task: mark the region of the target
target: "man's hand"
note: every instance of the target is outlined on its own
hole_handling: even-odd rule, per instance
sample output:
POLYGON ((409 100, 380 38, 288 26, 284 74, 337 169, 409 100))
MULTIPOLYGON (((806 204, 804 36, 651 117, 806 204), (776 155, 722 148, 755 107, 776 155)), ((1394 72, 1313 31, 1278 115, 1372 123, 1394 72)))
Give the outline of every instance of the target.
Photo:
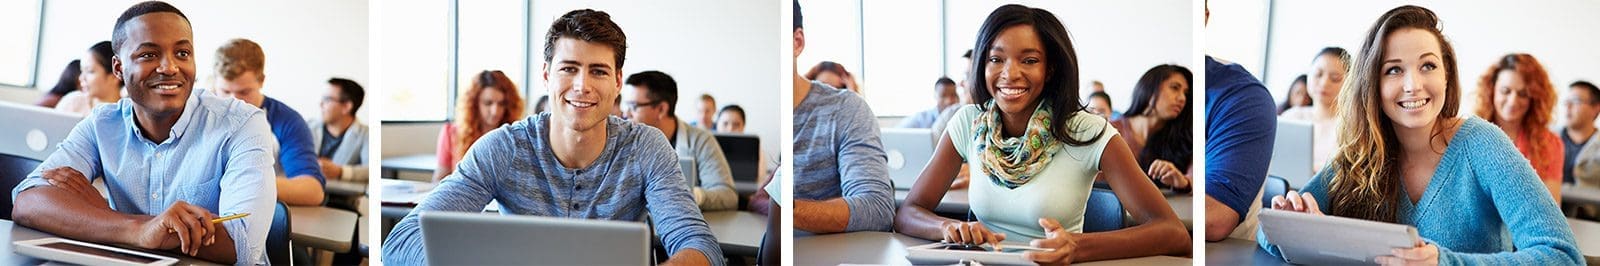
POLYGON ((337 180, 341 178, 342 174, 342 168, 339 164, 335 163, 330 160, 326 158, 318 158, 318 163, 320 167, 321 171, 326 179, 331 180, 337 180))
POLYGON ((53 186, 61 188, 76 196, 81 198, 92 204, 96 207, 110 208, 108 202, 81 172, 69 167, 61 167, 44 171, 41 176, 53 186))
POLYGON ((140 227, 136 240, 136 245, 146 249, 169 250, 173 248, 179 248, 180 253, 191 256, 196 256, 202 246, 207 246, 215 243, 215 225, 210 221, 217 217, 204 208, 180 200, 171 205, 166 211, 143 222, 140 227))

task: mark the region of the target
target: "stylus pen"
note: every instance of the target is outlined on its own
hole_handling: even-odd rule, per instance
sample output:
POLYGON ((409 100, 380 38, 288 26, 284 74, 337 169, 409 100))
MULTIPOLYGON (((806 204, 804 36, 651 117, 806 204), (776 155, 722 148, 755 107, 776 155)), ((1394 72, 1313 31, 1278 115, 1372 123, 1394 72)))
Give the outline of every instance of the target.
POLYGON ((233 220, 245 217, 251 214, 247 213, 238 213, 236 214, 230 215, 216 218, 212 219, 210 223, 221 223, 226 221, 233 220))

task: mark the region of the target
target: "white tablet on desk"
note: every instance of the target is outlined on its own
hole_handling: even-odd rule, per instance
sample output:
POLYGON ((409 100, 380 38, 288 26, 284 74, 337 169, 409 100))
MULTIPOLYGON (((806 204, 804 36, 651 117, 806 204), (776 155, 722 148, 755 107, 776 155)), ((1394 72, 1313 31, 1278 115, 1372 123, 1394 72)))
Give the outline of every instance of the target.
POLYGON ((17 253, 46 260, 85 265, 171 265, 177 263, 177 259, 108 246, 60 238, 44 238, 38 239, 18 241, 14 242, 14 249, 17 253))
POLYGON ((1392 255, 1391 250, 1397 248, 1411 248, 1421 241, 1416 229, 1412 226, 1334 216, 1326 216, 1272 209, 1263 209, 1259 215, 1261 228, 1268 240, 1277 247, 1286 263, 1320 265, 1376 264, 1375 258, 1379 256, 1392 255))
POLYGON ((975 246, 966 244, 948 243, 932 243, 924 245, 907 247, 907 260, 916 265, 937 264, 953 264, 967 262, 976 262, 986 265, 1037 265, 1036 263, 1023 257, 1023 253, 1029 251, 1049 251, 1045 249, 1031 247, 1024 244, 1002 245, 1002 249, 997 252, 986 246, 975 246))

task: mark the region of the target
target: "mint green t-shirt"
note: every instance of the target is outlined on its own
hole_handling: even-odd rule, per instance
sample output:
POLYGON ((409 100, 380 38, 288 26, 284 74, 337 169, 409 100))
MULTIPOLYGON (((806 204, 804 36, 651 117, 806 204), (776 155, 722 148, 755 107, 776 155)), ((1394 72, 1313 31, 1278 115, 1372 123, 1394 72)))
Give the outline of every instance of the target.
POLYGON ((1038 219, 1043 217, 1056 219, 1069 232, 1082 232, 1083 219, 1088 197, 1092 191, 1094 179, 1099 170, 1101 155, 1110 139, 1119 132, 1101 117, 1079 112, 1067 124, 1076 127, 1071 135, 1080 140, 1087 140, 1097 134, 1102 134, 1098 139, 1083 146, 1071 146, 1060 142, 1051 160, 1039 174, 1027 183, 1013 189, 994 183, 982 168, 977 156, 976 143, 973 139, 973 122, 981 112, 977 105, 966 105, 957 111, 947 126, 946 130, 958 152, 969 165, 969 174, 973 178, 969 189, 969 205, 975 216, 987 227, 1006 234, 1010 241, 1027 241, 1019 237, 1033 239, 1044 238, 1044 231, 1038 224, 1038 219))

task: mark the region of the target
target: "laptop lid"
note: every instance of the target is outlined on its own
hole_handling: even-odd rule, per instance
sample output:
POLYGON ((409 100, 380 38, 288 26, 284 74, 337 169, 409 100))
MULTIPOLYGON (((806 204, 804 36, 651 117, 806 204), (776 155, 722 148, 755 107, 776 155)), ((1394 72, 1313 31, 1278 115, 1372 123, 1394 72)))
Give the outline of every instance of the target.
POLYGON ((1314 147, 1313 134, 1314 129, 1313 124, 1303 121, 1284 119, 1278 119, 1272 155, 1268 174, 1282 177, 1289 181, 1291 187, 1298 188, 1305 186, 1315 174, 1312 172, 1314 147))
POLYGON ((696 161, 693 157, 679 156, 678 161, 682 174, 686 180, 686 183, 691 187, 697 187, 699 184, 699 176, 697 172, 696 161))
POLYGON ((896 189, 905 190, 910 189, 930 160, 934 150, 934 144, 929 141, 932 137, 933 132, 929 129, 899 128, 881 128, 880 133, 882 142, 888 159, 887 164, 890 176, 896 189))
POLYGON ((650 264, 649 229, 644 223, 634 222, 494 214, 432 211, 419 214, 426 253, 431 265, 645 265, 650 264))
POLYGON ((756 182, 759 175, 759 168, 761 164, 760 140, 758 136, 746 134, 716 133, 714 136, 723 152, 725 158, 729 165, 732 177, 735 181, 756 182))
POLYGON ((6 125, 0 127, 0 154, 7 154, 42 161, 57 149, 58 145, 84 117, 78 115, 36 106, 5 102, 0 102, 0 121, 5 121, 6 125))

